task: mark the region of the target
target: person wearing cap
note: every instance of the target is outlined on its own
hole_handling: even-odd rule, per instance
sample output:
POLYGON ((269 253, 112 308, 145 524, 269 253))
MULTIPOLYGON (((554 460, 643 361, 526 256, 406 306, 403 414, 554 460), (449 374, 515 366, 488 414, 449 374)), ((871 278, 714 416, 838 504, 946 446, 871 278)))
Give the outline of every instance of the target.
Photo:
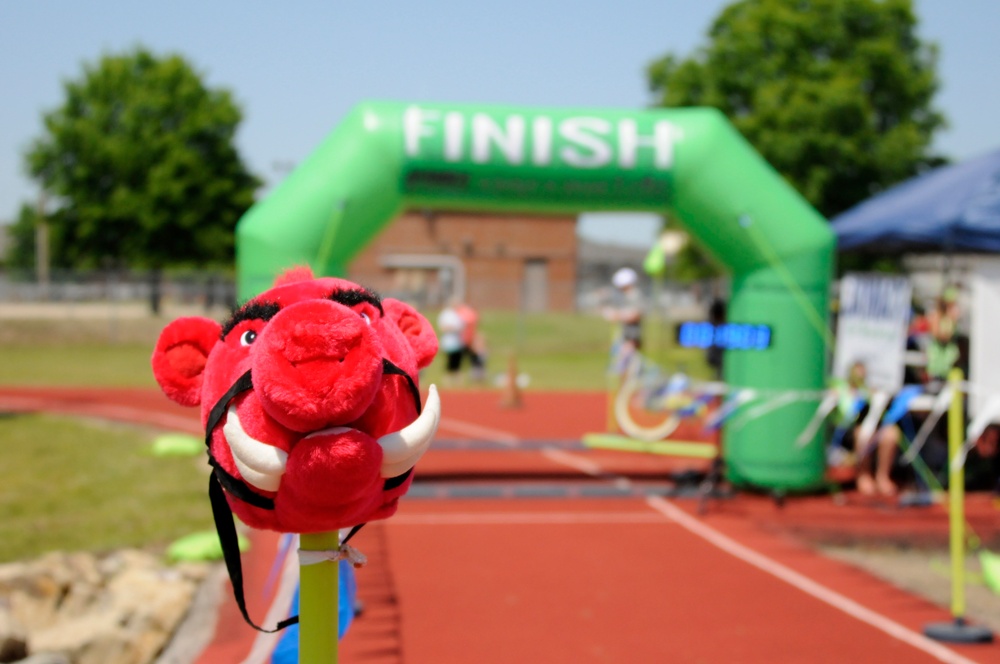
POLYGON ((926 372, 928 381, 933 388, 939 388, 946 381, 950 369, 958 363, 961 355, 957 339, 957 331, 959 315, 958 302, 958 290, 953 285, 945 288, 928 317, 928 323, 930 334, 926 348, 927 360, 926 372))
POLYGON ((642 341, 642 324, 643 305, 641 293, 638 287, 638 276, 634 268, 624 267, 616 271, 612 277, 612 283, 616 290, 616 306, 604 308, 603 313, 605 319, 621 324, 621 328, 618 341, 620 345, 618 355, 623 365, 634 352, 641 349, 642 341))

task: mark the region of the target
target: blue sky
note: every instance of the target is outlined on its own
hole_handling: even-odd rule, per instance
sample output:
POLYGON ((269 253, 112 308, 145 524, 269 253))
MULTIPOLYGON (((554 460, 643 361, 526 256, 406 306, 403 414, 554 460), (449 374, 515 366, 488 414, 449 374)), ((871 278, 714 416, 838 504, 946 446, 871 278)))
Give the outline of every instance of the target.
MULTIPOLYGON (((22 201, 34 200, 36 189, 22 173, 22 153, 41 132, 41 113, 62 103, 62 80, 79 77, 82 63, 141 43, 157 53, 180 52, 204 75, 209 85, 231 88, 246 114, 238 138, 240 150, 254 172, 271 185, 286 174, 288 166, 304 158, 357 102, 369 99, 513 104, 517 105, 638 108, 649 104, 643 67, 667 51, 686 57, 702 44, 710 22, 729 0, 640 0, 549 2, 543 0, 402 2, 343 3, 297 0, 276 3, 257 0, 175 0, 167 4, 125 1, 10 0, 0 4, 0 220, 11 220, 22 201)), ((922 38, 939 44, 941 89, 935 102, 951 123, 934 144, 938 151, 959 160, 1000 147, 1000 87, 995 70, 1000 59, 1000 3, 995 0, 916 0, 922 38)), ((649 219, 615 216, 608 218, 586 217, 579 232, 588 237, 643 243, 651 241, 653 224, 649 219)))

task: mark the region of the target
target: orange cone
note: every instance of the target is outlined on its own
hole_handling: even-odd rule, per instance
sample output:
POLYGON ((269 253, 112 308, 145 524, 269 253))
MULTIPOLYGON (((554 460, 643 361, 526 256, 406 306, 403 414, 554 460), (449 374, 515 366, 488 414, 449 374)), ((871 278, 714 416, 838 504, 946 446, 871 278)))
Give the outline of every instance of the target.
POLYGON ((523 406, 522 394, 517 380, 518 376, 516 354, 512 352, 509 356, 506 380, 504 383, 501 406, 505 408, 519 408, 523 406))

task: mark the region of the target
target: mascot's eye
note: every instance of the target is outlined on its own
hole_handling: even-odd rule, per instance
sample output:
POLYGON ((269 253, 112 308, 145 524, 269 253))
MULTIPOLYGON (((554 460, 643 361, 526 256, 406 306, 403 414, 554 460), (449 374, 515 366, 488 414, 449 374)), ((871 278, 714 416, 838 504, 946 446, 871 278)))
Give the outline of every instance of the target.
POLYGON ((247 330, 240 336, 240 344, 243 346, 248 346, 252 344, 255 340, 257 336, 256 331, 252 330, 247 330))
POLYGON ((371 326, 371 321, 369 316, 365 313, 360 311, 360 315, 367 325, 371 326))

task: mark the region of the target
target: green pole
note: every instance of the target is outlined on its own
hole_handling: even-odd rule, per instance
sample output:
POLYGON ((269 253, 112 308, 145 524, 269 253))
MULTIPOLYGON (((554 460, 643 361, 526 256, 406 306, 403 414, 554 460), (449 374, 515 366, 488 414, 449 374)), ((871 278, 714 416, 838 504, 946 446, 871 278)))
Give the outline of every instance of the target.
MULTIPOLYGON (((338 562, 327 560, 316 564, 300 565, 299 655, 301 664, 333 664, 337 663, 339 617, 338 612, 338 562)), ((339 532, 333 532, 300 535, 300 548, 304 551, 336 551, 340 546, 339 532)))
POLYGON ((965 559, 964 544, 965 540, 964 497, 964 464, 958 465, 954 463, 964 443, 964 418, 961 387, 962 370, 954 367, 949 374, 949 381, 952 391, 952 399, 949 411, 948 430, 949 493, 950 549, 952 572, 952 615, 957 620, 964 619, 966 609, 965 594, 965 559))

